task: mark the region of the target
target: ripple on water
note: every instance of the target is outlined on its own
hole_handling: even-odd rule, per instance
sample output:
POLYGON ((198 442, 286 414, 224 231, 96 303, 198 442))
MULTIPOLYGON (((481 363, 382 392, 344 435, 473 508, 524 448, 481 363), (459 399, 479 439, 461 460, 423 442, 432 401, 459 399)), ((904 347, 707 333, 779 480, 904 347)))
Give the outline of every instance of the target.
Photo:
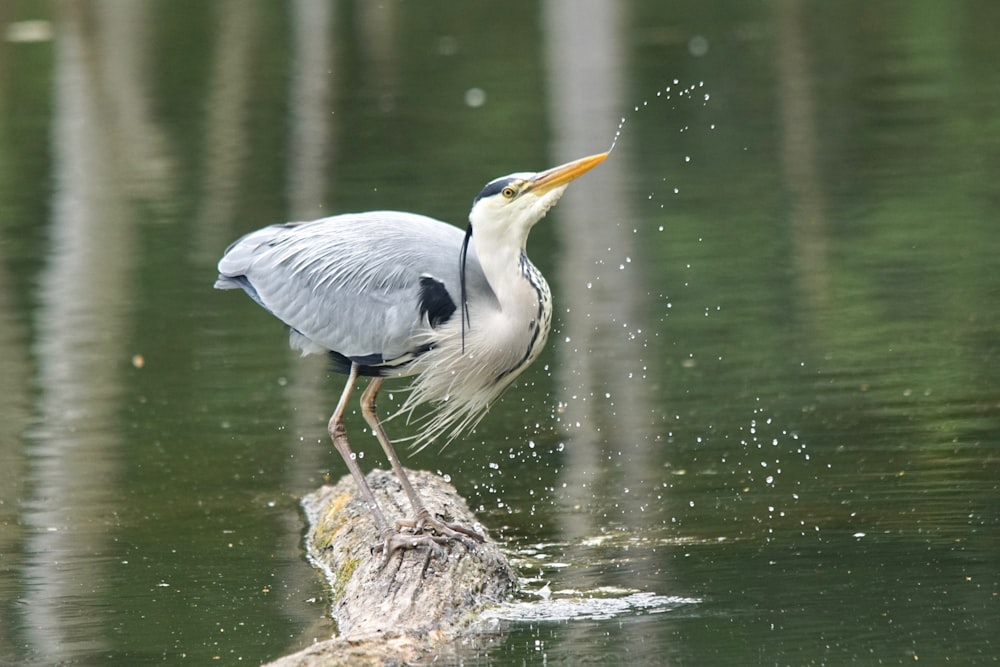
POLYGON ((698 598, 659 595, 654 593, 616 588, 603 587, 588 592, 573 590, 558 591, 536 600, 524 600, 505 603, 484 612, 481 617, 483 622, 508 621, 529 622, 584 620, 602 620, 627 615, 662 613, 683 606, 700 603, 698 598))

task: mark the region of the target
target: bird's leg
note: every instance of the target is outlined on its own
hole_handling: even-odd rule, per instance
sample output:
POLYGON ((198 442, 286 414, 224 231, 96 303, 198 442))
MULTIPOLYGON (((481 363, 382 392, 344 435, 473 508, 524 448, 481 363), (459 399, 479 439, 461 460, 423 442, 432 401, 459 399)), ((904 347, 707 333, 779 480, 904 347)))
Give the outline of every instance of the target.
POLYGON ((412 486, 394 449, 376 413, 376 397, 383 382, 382 378, 374 377, 363 393, 361 398, 362 414, 379 441, 410 502, 415 518, 411 521, 397 522, 397 525, 411 526, 419 533, 429 527, 446 540, 458 540, 468 544, 466 538, 471 538, 479 543, 484 541, 484 537, 472 529, 456 524, 448 523, 431 515, 426 508, 417 492, 412 486))
POLYGON ((381 541, 380 547, 386 561, 397 549, 414 548, 421 546, 428 546, 435 550, 440 550, 439 544, 446 542, 447 538, 429 535, 405 536, 389 526, 360 468, 347 440, 343 417, 358 376, 358 368, 356 364, 352 364, 347 383, 328 425, 329 432, 335 447, 342 457, 361 492, 374 518, 381 541))
POLYGON ((384 536, 391 532, 387 523, 363 474, 349 445, 343 420, 343 416, 357 378, 357 364, 352 364, 347 382, 334 412, 328 424, 328 430, 336 449, 342 457, 361 492, 373 515, 380 535, 384 536))

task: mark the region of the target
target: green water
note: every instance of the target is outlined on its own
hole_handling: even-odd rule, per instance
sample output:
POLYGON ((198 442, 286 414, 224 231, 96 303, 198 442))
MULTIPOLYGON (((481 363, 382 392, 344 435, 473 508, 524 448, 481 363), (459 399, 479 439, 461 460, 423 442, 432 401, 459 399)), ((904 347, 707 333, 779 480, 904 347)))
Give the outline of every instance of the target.
MULTIPOLYGON (((447 473, 493 534, 504 539, 525 580, 528 607, 504 611, 486 630, 488 647, 458 651, 465 664, 980 664, 996 661, 1000 611, 1000 289, 997 170, 1000 165, 1000 5, 989 2, 610 2, 470 3, 458 12, 447 2, 136 2, 14 3, 0 11, 0 399, 0 662, 30 664, 259 664, 331 635, 323 583, 303 558, 298 497, 345 472, 324 431, 343 378, 326 376, 323 360, 293 355, 281 325, 240 294, 211 290, 218 255, 238 235, 269 223, 375 208, 412 210, 463 224, 472 196, 491 178, 606 150, 625 117, 612 157, 577 184, 532 235, 528 251, 554 288, 555 326, 546 352, 468 438, 405 458, 408 466, 447 473), (561 614, 560 600, 642 601, 601 613, 561 614)), ((365 468, 385 464, 355 413, 349 423, 365 468)))

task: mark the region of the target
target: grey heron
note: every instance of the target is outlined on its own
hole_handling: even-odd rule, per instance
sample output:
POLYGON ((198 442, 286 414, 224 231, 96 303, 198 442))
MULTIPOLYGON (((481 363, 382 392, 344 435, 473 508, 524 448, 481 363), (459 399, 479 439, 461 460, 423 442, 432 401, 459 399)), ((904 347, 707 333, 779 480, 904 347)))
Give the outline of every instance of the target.
POLYGON ((343 214, 318 220, 272 225, 245 235, 230 246, 218 263, 217 289, 240 289, 290 328, 290 345, 303 353, 328 353, 335 370, 349 377, 327 427, 335 447, 344 460, 374 518, 386 559, 397 549, 483 538, 477 531, 432 516, 410 483, 376 412, 376 398, 386 377, 413 376, 409 392, 398 413, 411 414, 416 405, 431 403, 435 409, 415 444, 422 447, 440 436, 449 440, 478 423, 489 406, 540 353, 550 329, 552 306, 548 284, 525 254, 529 231, 561 197, 570 182, 602 162, 609 153, 600 153, 537 173, 517 173, 491 180, 474 199, 466 230, 414 213, 389 211, 343 214), (389 526, 348 444, 343 418, 358 377, 371 377, 361 397, 361 413, 380 443, 412 506, 413 519, 389 526), (411 527, 412 533, 399 532, 401 526, 411 527))

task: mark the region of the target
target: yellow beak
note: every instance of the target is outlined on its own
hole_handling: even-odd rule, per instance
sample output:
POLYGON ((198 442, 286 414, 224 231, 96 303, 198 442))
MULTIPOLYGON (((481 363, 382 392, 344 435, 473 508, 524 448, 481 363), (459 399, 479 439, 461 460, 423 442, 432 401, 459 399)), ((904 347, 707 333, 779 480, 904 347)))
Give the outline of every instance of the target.
POLYGON ((605 152, 582 158, 547 170, 539 173, 531 180, 525 191, 530 191, 542 194, 556 187, 566 184, 592 169, 606 159, 609 153, 605 152))

